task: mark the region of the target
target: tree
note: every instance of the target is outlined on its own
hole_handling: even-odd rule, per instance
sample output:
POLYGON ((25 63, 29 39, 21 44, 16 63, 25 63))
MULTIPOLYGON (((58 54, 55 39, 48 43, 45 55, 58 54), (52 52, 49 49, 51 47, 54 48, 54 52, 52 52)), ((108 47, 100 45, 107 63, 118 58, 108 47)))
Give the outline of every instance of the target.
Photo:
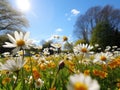
POLYGON ((84 39, 80 39, 76 41, 74 45, 75 46, 77 46, 79 44, 86 44, 87 43, 84 39))
POLYGON ((95 44, 99 44, 99 45, 102 49, 103 51, 106 47, 107 46, 120 46, 120 41, 119 43, 120 37, 120 32, 119 31, 114 29, 109 22, 100 22, 100 24, 99 22, 93 30, 92 36, 90 42, 93 46, 95 44))
POLYGON ((28 26, 28 22, 24 15, 20 12, 14 9, 13 8, 7 0, 0 0, 0 31, 13 31, 17 30, 18 31, 23 30, 23 27, 27 27, 28 26))
POLYGON ((7 35, 0 35, 0 54, 4 52, 9 52, 13 49, 11 48, 5 48, 1 46, 4 45, 4 43, 9 41, 9 38, 8 40, 7 35))
POLYGON ((62 51, 67 52, 73 52, 73 43, 69 43, 68 41, 66 42, 65 43, 63 48, 65 49, 62 51))
POLYGON ((89 36, 90 38, 89 34, 90 35, 92 30, 98 21, 97 18, 99 11, 100 13, 101 7, 100 6, 97 6, 93 7, 87 10, 85 14, 81 15, 77 18, 77 20, 75 24, 75 28, 74 33, 77 37, 79 39, 83 39, 87 42, 89 42, 89 36))
POLYGON ((107 5, 103 7, 97 6, 93 7, 87 10, 85 14, 79 16, 75 24, 75 28, 74 33, 79 39, 83 39, 87 41, 88 41, 91 36, 94 26, 95 28, 97 24, 101 22, 109 22, 114 30, 116 29, 120 30, 120 9, 116 9, 113 7, 109 5, 107 5))
POLYGON ((74 33, 80 40, 82 38, 83 39, 87 41, 88 41, 88 22, 86 16, 82 15, 81 15, 77 21, 75 28, 76 26, 76 28, 74 32, 74 33))
POLYGON ((11 51, 12 49, 3 48, 2 45, 3 45, 5 41, 9 41, 7 35, 4 34, 6 33, 10 33, 14 31, 23 31, 24 28, 29 26, 28 23, 27 19, 25 17, 25 15, 24 15, 20 12, 13 8, 9 2, 7 1, 9 0, 0 0, 0 53, 7 51, 11 51))

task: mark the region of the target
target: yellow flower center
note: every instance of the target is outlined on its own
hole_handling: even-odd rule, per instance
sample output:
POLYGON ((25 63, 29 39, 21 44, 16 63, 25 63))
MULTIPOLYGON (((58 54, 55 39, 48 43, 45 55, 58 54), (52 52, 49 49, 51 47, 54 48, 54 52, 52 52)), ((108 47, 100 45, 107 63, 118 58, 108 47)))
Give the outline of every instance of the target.
POLYGON ((17 46, 21 46, 25 45, 25 41, 23 40, 17 40, 17 46))
POLYGON ((107 60, 106 59, 106 57, 105 56, 101 56, 100 60, 101 59, 103 61, 107 60))
POLYGON ((67 41, 68 39, 65 35, 63 38, 63 41, 67 41))
POLYGON ((82 48, 81 50, 84 54, 85 52, 86 54, 87 50, 86 48, 82 48))
POLYGON ((39 54, 34 55, 37 57, 39 57, 39 54))
POLYGON ((88 90, 88 88, 85 84, 78 82, 76 82, 74 86, 74 90, 88 90))

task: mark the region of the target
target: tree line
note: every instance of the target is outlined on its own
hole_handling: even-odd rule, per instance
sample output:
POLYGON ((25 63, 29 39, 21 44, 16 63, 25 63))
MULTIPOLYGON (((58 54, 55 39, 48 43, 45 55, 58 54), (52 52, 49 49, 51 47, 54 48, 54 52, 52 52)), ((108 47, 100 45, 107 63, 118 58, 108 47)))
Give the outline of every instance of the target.
POLYGON ((103 7, 99 6, 97 6, 89 8, 86 12, 78 17, 76 22, 75 24, 75 28, 74 33, 75 35, 78 39, 82 39, 86 41, 86 43, 89 43, 93 45, 95 44, 99 44, 102 49, 105 49, 106 46, 114 46, 112 45, 119 46, 120 48, 120 41, 119 43, 120 37, 120 9, 114 8, 114 7, 110 5, 107 5, 103 7))

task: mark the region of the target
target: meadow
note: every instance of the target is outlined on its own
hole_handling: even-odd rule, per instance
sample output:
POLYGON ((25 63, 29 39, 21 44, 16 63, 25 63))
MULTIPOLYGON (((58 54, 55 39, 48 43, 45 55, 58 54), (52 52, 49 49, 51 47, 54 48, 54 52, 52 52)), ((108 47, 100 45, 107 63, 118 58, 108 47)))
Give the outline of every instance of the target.
MULTIPOLYGON (((22 34, 24 33, 21 32, 16 32, 15 31, 14 36, 8 35, 10 42, 5 42, 5 45, 2 46, 8 48, 14 47, 15 49, 11 52, 13 53, 6 52, 1 55, 0 62, 0 90, 120 90, 120 52, 118 47, 116 46, 107 46, 105 50, 100 52, 94 52, 93 49, 95 47, 99 47, 99 45, 93 46, 92 46, 88 44, 79 44, 73 47, 72 50, 74 52, 62 52, 62 44, 58 42, 55 42, 51 44, 52 48, 46 48, 42 49, 42 47, 32 45, 32 41, 27 37, 29 37, 29 33, 22 34), (35 49, 36 50, 32 51, 31 47, 35 49), (50 50, 54 51, 51 55, 50 50)), ((67 37, 64 37, 63 40, 64 43, 69 43, 67 37)))

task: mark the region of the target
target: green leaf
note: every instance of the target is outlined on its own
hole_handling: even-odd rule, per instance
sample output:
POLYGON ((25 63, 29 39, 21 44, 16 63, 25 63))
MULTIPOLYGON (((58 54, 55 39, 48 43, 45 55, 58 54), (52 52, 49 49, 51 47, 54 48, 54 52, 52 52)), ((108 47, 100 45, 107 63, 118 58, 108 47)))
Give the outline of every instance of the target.
POLYGON ((21 86, 21 82, 19 82, 15 89, 16 90, 20 90, 21 86))

